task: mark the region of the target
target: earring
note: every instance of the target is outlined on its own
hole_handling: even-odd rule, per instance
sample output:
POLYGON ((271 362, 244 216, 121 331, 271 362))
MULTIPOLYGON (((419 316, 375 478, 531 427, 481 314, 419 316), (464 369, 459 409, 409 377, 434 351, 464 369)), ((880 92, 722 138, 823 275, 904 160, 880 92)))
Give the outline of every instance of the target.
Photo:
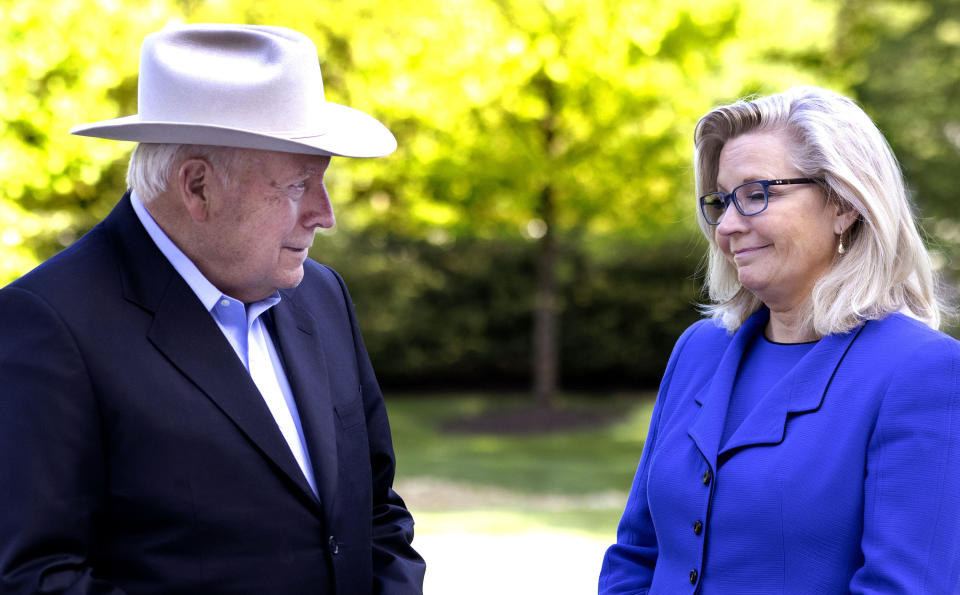
POLYGON ((839 241, 839 243, 837 251, 840 256, 844 255, 846 251, 843 243, 842 236, 839 241))

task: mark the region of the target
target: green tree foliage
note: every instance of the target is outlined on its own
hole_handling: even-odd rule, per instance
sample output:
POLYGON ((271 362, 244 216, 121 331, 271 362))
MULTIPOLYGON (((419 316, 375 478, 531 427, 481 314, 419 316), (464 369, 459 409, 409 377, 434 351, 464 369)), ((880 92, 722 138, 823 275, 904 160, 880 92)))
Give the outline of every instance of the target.
POLYGON ((0 283, 11 280, 72 241, 96 222, 116 200, 116 189, 122 188, 124 171, 122 161, 129 147, 119 143, 93 142, 66 134, 69 128, 84 121, 109 118, 135 111, 136 75, 140 42, 145 34, 165 25, 169 12, 166 2, 148 1, 129 4, 78 0, 45 0, 37 2, 1 1, 0 6, 0 75, 4 81, 0 89, 0 134, 3 140, 0 149, 0 283))
MULTIPOLYGON (((689 164, 691 129, 698 115, 718 101, 816 79, 813 74, 766 57, 783 39, 768 33, 775 23, 830 20, 829 12, 803 2, 774 10, 761 1, 567 0, 428 0, 411 5, 371 0, 284 3, 141 0, 1 0, 0 7, 2 134, 0 207, 4 261, 0 279, 9 280, 69 242, 103 215, 123 189, 124 164, 131 144, 72 137, 65 132, 78 123, 135 113, 138 48, 144 34, 170 23, 226 21, 284 25, 305 31, 317 41, 329 98, 369 111, 386 121, 400 138, 400 150, 389 159, 342 162, 332 173, 346 231, 381 225, 404 235, 441 241, 461 236, 537 236, 543 232, 536 213, 541 189, 551 185, 557 194, 557 227, 574 232, 655 240, 680 228, 692 229, 689 164), (542 135, 549 124, 554 134, 549 145, 542 135)), ((791 39, 792 53, 816 52, 820 39, 794 24, 799 39, 791 39)))
POLYGON ((836 43, 837 51, 831 54, 831 63, 846 72, 853 91, 887 137, 900 162, 927 231, 934 236, 934 248, 943 253, 945 270, 955 283, 960 276, 960 212, 957 205, 958 184, 955 174, 960 166, 960 48, 960 4, 957 0, 891 1, 846 0, 843 4, 836 43))
MULTIPOLYGON (((443 246, 368 229, 351 238, 339 233, 325 241, 325 259, 348 276, 350 290, 362 323, 365 341, 381 382, 387 388, 519 388, 529 385, 532 313, 530 295, 537 257, 524 238, 506 239, 461 238, 443 246)), ((684 328, 699 317, 692 305, 699 297, 699 284, 694 272, 702 259, 703 244, 677 241, 640 251, 634 242, 617 242, 601 255, 580 245, 565 246, 558 273, 559 326, 558 349, 560 379, 564 388, 581 389, 653 387, 659 382, 671 347, 684 328)))
MULTIPOLYGON (((644 275, 668 275, 684 285, 693 271, 660 245, 688 245, 696 235, 690 166, 692 129, 698 117, 716 103, 799 84, 841 82, 823 74, 836 7, 811 0, 782 3, 747 0, 424 0, 413 4, 372 0, 267 3, 250 0, 42 0, 32 3, 0 0, 0 31, 5 47, 0 59, 3 148, 0 171, 0 283, 10 280, 72 241, 105 214, 120 195, 129 144, 67 136, 74 124, 135 113, 138 45, 145 34, 170 22, 240 22, 289 26, 305 32, 317 42, 328 100, 346 103, 379 117, 396 133, 401 147, 392 157, 374 160, 337 160, 328 183, 338 211, 338 232, 318 239, 313 255, 322 261, 355 251, 365 258, 344 269, 374 345, 400 341, 412 357, 418 352, 409 339, 376 336, 423 316, 434 328, 424 335, 421 363, 454 357, 458 362, 477 361, 476 352, 497 349, 498 325, 531 327, 537 307, 550 325, 542 342, 560 350, 545 355, 569 367, 579 341, 604 342, 588 325, 614 333, 624 317, 603 315, 600 310, 657 311, 654 321, 673 306, 638 302, 658 299, 635 285, 659 286, 644 275), (443 326, 466 299, 461 281, 479 306, 453 328, 443 326), (504 313, 484 322, 483 307, 504 313), (488 272, 482 280, 473 278, 464 267, 488 272), (611 304, 625 287, 621 306, 611 304), (508 296, 515 306, 501 308, 508 296)), ((513 336, 507 343, 513 367, 532 347, 513 336)), ((676 324, 664 321, 664 347, 672 343, 676 324)), ((679 321, 691 313, 690 298, 679 300, 679 321)), ((661 302, 680 294, 663 290, 661 302)))

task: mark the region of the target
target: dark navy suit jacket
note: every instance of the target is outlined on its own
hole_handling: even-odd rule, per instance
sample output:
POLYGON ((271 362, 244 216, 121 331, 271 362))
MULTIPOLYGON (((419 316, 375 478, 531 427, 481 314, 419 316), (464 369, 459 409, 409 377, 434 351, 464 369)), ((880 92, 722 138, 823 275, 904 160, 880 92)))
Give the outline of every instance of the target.
POLYGON ((394 459, 385 407, 342 281, 333 270, 308 260, 302 285, 282 292, 282 301, 272 310, 275 336, 297 405, 318 486, 319 498, 310 489, 255 385, 208 312, 152 242, 125 196, 110 216, 78 242, 0 292, 0 593, 68 592, 322 594, 421 593, 424 563, 411 546, 414 521, 393 489, 394 459))
POLYGON ((617 543, 607 550, 600 577, 600 594, 680 594, 687 593, 752 595, 857 594, 947 595, 959 592, 960 552, 960 342, 898 313, 867 323, 849 333, 823 337, 802 360, 765 395, 724 445, 720 443, 730 396, 744 350, 767 323, 769 312, 762 308, 732 336, 708 320, 694 324, 678 340, 662 382, 644 450, 618 531, 617 543))

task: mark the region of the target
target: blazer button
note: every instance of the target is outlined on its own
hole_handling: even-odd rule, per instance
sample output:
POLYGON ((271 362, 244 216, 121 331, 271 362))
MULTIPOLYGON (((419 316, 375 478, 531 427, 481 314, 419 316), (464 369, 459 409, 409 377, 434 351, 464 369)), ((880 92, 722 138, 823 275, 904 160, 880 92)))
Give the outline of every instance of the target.
POLYGON ((699 520, 698 520, 694 523, 693 528, 694 532, 697 536, 701 534, 703 529, 703 525, 701 521, 699 520))
POLYGON ((339 544, 337 540, 336 540, 334 536, 330 536, 328 542, 329 547, 329 551, 334 555, 339 554, 339 544))
POLYGON ((709 485, 710 482, 712 478, 712 474, 710 470, 708 469, 709 470, 705 471, 702 477, 702 481, 704 485, 709 485))
POLYGON ((691 584, 696 584, 697 582, 698 577, 698 573, 696 569, 692 569, 694 570, 691 570, 689 576, 689 580, 691 584))

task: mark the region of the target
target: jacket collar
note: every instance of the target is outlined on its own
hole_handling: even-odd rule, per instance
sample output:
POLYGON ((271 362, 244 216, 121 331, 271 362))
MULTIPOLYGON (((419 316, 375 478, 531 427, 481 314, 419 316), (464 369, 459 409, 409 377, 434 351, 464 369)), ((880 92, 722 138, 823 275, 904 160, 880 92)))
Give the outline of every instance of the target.
POLYGON ((762 308, 744 322, 732 338, 725 351, 718 355, 719 362, 713 378, 695 395, 695 400, 701 407, 687 431, 711 466, 716 469, 718 457, 744 447, 779 444, 783 441, 789 419, 793 415, 816 412, 822 404, 832 379, 853 342, 862 330, 863 325, 847 333, 825 336, 803 357, 789 374, 776 383, 758 403, 721 449, 720 441, 733 388, 744 352, 758 334, 762 332, 769 318, 769 310, 762 308))
MULTIPOLYGON (((133 210, 127 193, 103 224, 111 238, 117 255, 124 298, 153 314, 153 322, 147 332, 147 337, 181 373, 188 377, 290 481, 298 495, 319 513, 321 508, 257 388, 211 316, 187 284, 173 268, 149 237, 133 210)), ((292 388, 296 399, 321 498, 332 497, 336 473, 335 447, 330 454, 329 441, 334 441, 331 407, 325 415, 323 403, 313 403, 315 393, 321 393, 323 402, 329 404, 329 392, 322 355, 316 360, 317 347, 309 347, 309 339, 301 339, 298 334, 308 337, 316 331, 316 325, 306 313, 291 304, 283 304, 286 299, 276 306, 276 328, 292 388)))
POLYGON ((325 351, 326 343, 320 339, 333 334, 325 331, 323 321, 315 318, 300 302, 296 289, 281 290, 282 300, 273 310, 278 344, 300 417, 307 449, 309 453, 320 499, 329 517, 333 517, 338 470, 336 430, 331 386, 325 351))

